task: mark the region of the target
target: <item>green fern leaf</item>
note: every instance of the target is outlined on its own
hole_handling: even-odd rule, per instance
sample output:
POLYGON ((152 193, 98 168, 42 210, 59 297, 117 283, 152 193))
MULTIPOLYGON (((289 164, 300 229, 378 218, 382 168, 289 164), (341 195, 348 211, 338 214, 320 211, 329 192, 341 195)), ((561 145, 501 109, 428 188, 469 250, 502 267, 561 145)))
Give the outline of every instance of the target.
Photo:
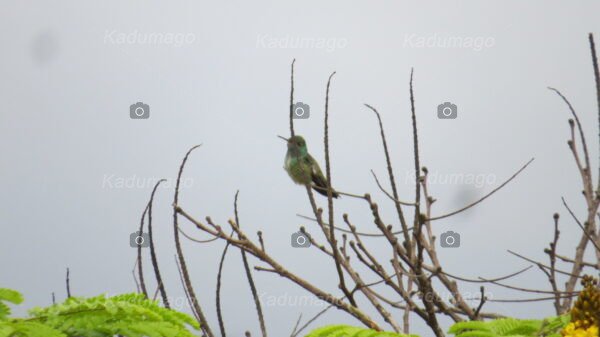
POLYGON ((112 297, 108 297, 104 295, 90 298, 71 297, 61 304, 54 305, 46 308, 37 308, 30 311, 32 316, 45 324, 70 336, 97 337, 108 337, 116 335, 131 337, 193 337, 188 327, 199 331, 199 324, 190 316, 160 306, 158 302, 146 299, 142 294, 125 294, 112 297))
POLYGON ((549 337, 558 333, 569 321, 569 317, 561 316, 562 317, 551 318, 544 320, 523 320, 511 318, 507 318, 488 321, 473 321, 456 323, 449 329, 449 333, 453 334, 457 337, 549 337))
POLYGON ((10 321, 0 322, 0 337, 67 337, 66 335, 41 323, 21 320, 10 321))
POLYGON ((458 337, 495 337, 499 335, 489 331, 475 330, 469 330, 456 335, 458 337))
POLYGON ((23 298, 21 294, 18 292, 14 290, 5 288, 0 288, 0 301, 5 301, 10 302, 14 304, 20 304, 23 302, 23 298))
POLYGON ((0 337, 9 337, 13 334, 14 330, 7 322, 0 322, 0 337))
POLYGON ((0 321, 2 321, 4 320, 10 315, 11 311, 9 307, 5 304, 2 302, 0 302, 0 321))
POLYGON ((399 334, 391 332, 381 332, 374 330, 350 326, 344 325, 331 325, 322 327, 312 331, 304 337, 418 337, 415 335, 409 335, 399 334))
POLYGON ((471 331, 490 332, 491 328, 488 322, 478 321, 466 321, 464 322, 458 322, 451 326, 448 332, 457 336, 458 336, 462 333, 467 331, 471 331))
POLYGON ((504 319, 500 319, 489 322, 492 331, 496 334, 500 336, 522 335, 529 336, 535 336, 542 326, 542 322, 538 320, 520 320, 509 318, 504 319))
POLYGON ((4 288, 0 288, 0 321, 5 320, 10 314, 11 312, 10 308, 3 302, 9 302, 15 304, 19 304, 23 302, 23 296, 18 292, 10 289, 4 288))

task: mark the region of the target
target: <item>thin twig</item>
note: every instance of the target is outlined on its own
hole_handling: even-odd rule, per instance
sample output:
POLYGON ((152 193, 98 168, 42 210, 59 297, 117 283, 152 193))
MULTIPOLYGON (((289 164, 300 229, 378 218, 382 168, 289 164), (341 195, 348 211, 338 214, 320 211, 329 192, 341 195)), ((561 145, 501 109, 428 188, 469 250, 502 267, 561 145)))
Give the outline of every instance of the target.
POLYGON ((141 290, 140 285, 135 272, 137 267, 137 258, 132 269, 132 273, 135 285, 136 285, 136 292, 139 293, 140 293, 141 290))
POLYGON ((406 221, 401 207, 400 200, 397 189, 391 161, 386 138, 381 117, 378 111, 373 107, 367 104, 364 105, 374 112, 377 118, 380 130, 381 140, 383 146, 387 167, 390 184, 392 188, 393 196, 394 201, 399 220, 402 230, 402 234, 404 235, 404 239, 407 244, 410 243, 410 237, 408 233, 408 226, 406 221))
MULTIPOLYGON (((326 168, 327 190, 328 213, 329 223, 329 241, 331 245, 339 280, 339 287, 346 296, 353 302, 352 296, 346 285, 344 275, 340 261, 340 257, 335 234, 334 221, 333 196, 332 181, 329 145, 329 127, 328 123, 329 115, 329 95, 331 80, 336 73, 335 71, 329 76, 326 88, 325 108, 324 119, 324 137, 325 159, 326 168)), ((356 302, 352 304, 356 307, 356 302)))
MULTIPOLYGON (((485 280, 492 284, 505 288, 513 290, 515 290, 528 293, 547 294, 554 296, 557 293, 553 290, 545 290, 533 289, 515 286, 509 285, 502 283, 494 281, 488 280, 482 278, 482 280, 485 280)), ((577 294, 580 292, 570 292, 558 291, 558 293, 562 295, 566 294, 567 295, 577 294)))
POLYGON ((553 291, 555 296, 554 306, 557 315, 563 314, 561 306, 560 295, 558 287, 556 281, 556 252, 558 241, 560 236, 559 225, 558 227, 559 219, 559 214, 555 213, 553 217, 554 221, 554 233, 553 240, 550 244, 550 248, 548 252, 550 263, 550 271, 545 271, 545 269, 541 268, 547 275, 553 291))
POLYGON ((378 179, 374 171, 372 169, 371 171, 372 175, 374 178, 378 187, 386 196, 392 200, 392 201, 397 202, 402 205, 411 206, 416 206, 414 205, 416 204, 399 200, 398 200, 386 190, 385 189, 381 184, 378 179))
MULTIPOLYGON (((554 300, 556 298, 553 296, 549 296, 547 297, 536 298, 522 299, 487 299, 487 302, 502 303, 524 303, 537 302, 554 300)), ((568 295, 561 295, 561 299, 572 298, 578 296, 578 294, 572 294, 568 295)))
POLYGON ((163 305, 167 308, 171 308, 170 307, 167 294, 161 276, 157 258, 156 251, 153 238, 152 215, 153 202, 156 191, 158 187, 166 179, 160 179, 155 185, 152 191, 150 199, 148 203, 148 224, 149 242, 151 258, 152 263, 155 275, 161 295, 163 301, 163 305))
POLYGON ((186 233, 183 229, 179 228, 179 232, 185 237, 189 240, 198 243, 208 243, 216 240, 219 239, 215 237, 213 238, 202 240, 196 239, 186 233))
POLYGON ((264 241, 262 234, 262 231, 257 231, 257 235, 260 245, 261 249, 264 253, 265 250, 265 246, 264 241))
POLYGON ((570 214, 575 221, 575 222, 582 231, 583 233, 591 243, 595 246, 596 250, 600 251, 600 248, 590 234, 583 224, 579 221, 574 213, 570 208, 563 197, 561 197, 564 206, 570 214))
MULTIPOLYGON (((599 134, 599 141, 600 139, 600 73, 598 63, 593 35, 591 32, 588 36, 589 40, 591 53, 593 65, 594 75, 596 87, 597 104, 598 110, 599 134)), ((597 190, 600 191, 600 167, 599 165, 598 186, 597 190)))
POLYGON ((160 288, 160 285, 162 284, 159 284, 156 289, 152 298, 153 301, 156 301, 157 300, 160 288))
MULTIPOLYGON (((526 257, 513 251, 509 250, 507 250, 507 252, 517 257, 526 261, 534 264, 541 268, 548 270, 550 270, 550 266, 548 266, 540 262, 526 257)), ((577 275, 557 269, 555 269, 555 272, 561 274, 573 277, 577 279, 583 278, 581 276, 577 275)))
POLYGON ((412 122, 413 136, 413 149, 415 177, 415 205, 413 224, 414 229, 413 232, 413 242, 407 242, 407 246, 409 250, 410 257, 415 259, 415 267, 413 271, 417 276, 417 280, 416 284, 419 290, 424 295, 423 302, 429 317, 426 322, 429 326, 438 337, 443 337, 444 333, 441 329, 435 311, 435 306, 441 307, 442 302, 437 297, 429 278, 424 275, 422 270, 424 246, 424 239, 422 235, 422 230, 425 220, 421 215, 420 210, 421 187, 420 180, 420 159, 417 122, 416 118, 414 92, 413 89, 413 69, 411 69, 410 80, 409 84, 412 122), (414 256, 415 243, 416 245, 417 253, 416 260, 414 256))
POLYGON ((300 313, 298 318, 296 322, 290 335, 290 337, 294 337, 295 334, 301 321, 302 317, 302 313, 300 313))
POLYGON ((449 276, 451 278, 461 281, 471 283, 486 283, 490 281, 500 281, 512 278, 521 274, 527 271, 533 267, 534 266, 529 266, 527 267, 522 269, 516 272, 503 276, 497 278, 491 279, 486 278, 486 280, 484 281, 480 279, 471 279, 462 277, 447 273, 447 272, 443 271, 439 271, 439 273, 449 276))
MULTIPOLYGON (((222 253, 219 264, 217 277, 216 294, 216 306, 218 321, 220 329, 221 335, 222 337, 226 337, 225 327, 222 314, 221 301, 221 283, 222 273, 224 262, 230 243, 227 241, 222 253)), ((232 232, 231 236, 234 233, 232 232)))
MULTIPOLYGON (((322 210, 318 208, 311 188, 309 185, 306 185, 306 189, 309 200, 314 213, 318 223, 323 232, 331 246, 333 251, 337 251, 337 247, 333 242, 330 236, 330 231, 328 231, 322 219, 322 210)), ((338 273, 339 287, 347 298, 352 306, 356 308, 356 303, 353 296, 350 292, 346 287, 342 287, 342 280, 344 280, 343 273, 341 269, 340 262, 337 258, 334 257, 334 262, 338 273)), ((329 226, 329 230, 331 230, 331 223, 329 226)))
POLYGON ((202 145, 196 145, 188 150, 181 163, 178 174, 174 196, 173 211, 173 219, 174 239, 182 275, 187 293, 189 293, 190 301, 199 321, 201 328, 208 337, 214 337, 214 335, 203 312, 192 285, 187 268, 187 265, 182 250, 179 236, 178 215, 179 213, 177 209, 180 183, 182 174, 186 163, 189 156, 192 151, 201 146, 202 145))
MULTIPOLYGON (((556 254, 556 257, 564 262, 571 263, 575 263, 575 261, 571 258, 558 254, 556 254)), ((597 264, 592 263, 584 261, 582 261, 582 265, 583 265, 586 267, 598 269, 597 264)))
POLYGON ((484 196, 476 201, 462 208, 452 212, 439 216, 429 218, 428 221, 432 221, 441 219, 449 217, 457 214, 467 210, 482 202, 483 201, 501 189, 509 183, 534 161, 535 158, 532 158, 523 166, 508 179, 500 185, 484 196))
POLYGON ((481 296, 479 304, 476 310, 475 311, 475 317, 478 319, 482 308, 485 303, 486 303, 487 299, 487 298, 485 295, 485 290, 484 286, 481 286, 480 288, 481 296))
POLYGON ((294 100, 294 65, 296 60, 294 58, 291 65, 291 83, 290 100, 289 113, 290 133, 292 137, 295 135, 294 130, 293 120, 294 100))
MULTIPOLYGON (((263 337, 267 337, 267 333, 266 326, 264 316, 261 305, 257 290, 252 274, 245 251, 244 250, 240 250, 245 271, 255 305, 259 321, 261 332, 263 337)), ((235 221, 238 227, 240 224, 238 213, 238 200, 239 190, 235 193, 234 205, 234 209, 235 221)), ((261 246, 264 244, 261 237, 261 246)), ((263 252, 265 247, 262 247, 263 252)), ((239 235, 237 236, 241 239, 239 235)))
MULTIPOLYGON (((384 234, 374 233, 357 232, 358 235, 368 237, 381 237, 385 236, 384 234)), ((304 219, 309 220, 313 222, 318 222, 315 218, 300 214, 296 214, 296 217, 297 216, 304 219)), ((333 227, 338 231, 349 234, 352 234, 352 231, 336 226, 333 227)), ((393 232, 394 235, 400 234, 403 232, 401 231, 396 231, 398 232, 393 232)), ((329 223, 325 223, 323 224, 330 227, 329 223)))
POLYGON ((71 297, 70 282, 70 270, 67 266, 66 273, 66 277, 65 281, 66 285, 67 298, 69 298, 71 297))
POLYGON ((290 336, 292 337, 296 337, 305 329, 311 324, 330 309, 333 307, 333 303, 327 306, 327 307, 320 311, 314 316, 300 327, 300 328, 294 331, 296 332, 290 336))
MULTIPOLYGON (((142 246, 139 244, 137 244, 137 262, 138 276, 142 293, 148 299, 148 294, 145 283, 143 271, 142 246)), ((146 216, 148 209, 149 205, 147 203, 142 214, 140 221, 139 229, 137 234, 141 236, 143 234, 144 226, 144 220, 146 216)))
POLYGON ((188 304, 193 314, 197 321, 201 321, 194 309, 193 302, 187 291, 187 289, 182 273, 178 258, 176 254, 175 253, 174 257, 178 271, 178 272, 182 286, 184 290, 188 304))
MULTIPOLYGON (((590 167, 590 162, 588 148, 586 140, 581 123, 577 114, 572 105, 566 97, 558 90, 549 86, 548 89, 555 92, 567 105, 571 113, 572 114, 577 125, 577 128, 579 132, 581 142, 584 153, 585 164, 586 166, 582 169, 589 171, 590 167)), ((591 174, 591 172, 588 173, 591 174)))

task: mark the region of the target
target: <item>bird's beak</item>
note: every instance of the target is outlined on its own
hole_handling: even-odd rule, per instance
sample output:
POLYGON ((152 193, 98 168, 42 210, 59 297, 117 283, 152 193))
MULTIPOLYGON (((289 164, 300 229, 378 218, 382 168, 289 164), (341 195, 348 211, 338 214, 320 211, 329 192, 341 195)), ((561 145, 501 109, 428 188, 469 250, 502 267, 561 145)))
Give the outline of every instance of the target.
POLYGON ((276 136, 286 141, 287 143, 289 140, 289 139, 279 135, 276 136))

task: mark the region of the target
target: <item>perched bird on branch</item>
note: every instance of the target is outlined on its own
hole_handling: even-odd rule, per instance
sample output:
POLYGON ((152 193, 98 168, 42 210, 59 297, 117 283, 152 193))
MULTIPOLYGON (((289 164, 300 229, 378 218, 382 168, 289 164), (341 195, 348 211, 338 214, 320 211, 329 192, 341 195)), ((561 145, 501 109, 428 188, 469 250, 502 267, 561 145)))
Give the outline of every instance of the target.
MULTIPOLYGON (((279 136, 279 137, 287 141, 287 152, 285 158, 284 168, 295 183, 311 187, 317 192, 322 195, 327 196, 328 183, 319 166, 315 159, 308 153, 306 142, 301 136, 296 135, 289 138, 289 139, 279 136)), ((334 198, 338 198, 339 194, 332 189, 332 195, 334 198)))

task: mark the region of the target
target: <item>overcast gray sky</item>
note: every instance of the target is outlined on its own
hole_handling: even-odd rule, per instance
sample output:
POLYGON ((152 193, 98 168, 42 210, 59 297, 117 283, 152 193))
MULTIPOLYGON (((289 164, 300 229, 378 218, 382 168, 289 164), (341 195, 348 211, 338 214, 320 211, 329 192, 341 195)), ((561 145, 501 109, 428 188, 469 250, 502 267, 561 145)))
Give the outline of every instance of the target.
MULTIPOLYGON (((241 225, 250 233, 264 230, 267 248, 287 267, 337 295, 333 265, 315 250, 290 248, 290 235, 302 225, 312 226, 295 215, 311 213, 304 189, 292 183, 282 168, 286 147, 275 135, 288 133, 289 72, 292 59, 296 57, 296 99, 312 106, 310 119, 297 121, 296 131, 306 137, 310 152, 323 163, 322 122, 326 80, 332 71, 337 71, 331 86, 330 113, 331 159, 335 188, 353 193, 373 193, 389 223, 395 221, 393 205, 386 202, 369 173, 372 168, 386 183, 385 164, 375 117, 362 103, 378 107, 384 121, 401 198, 413 199, 410 113, 408 84, 412 66, 423 163, 438 180, 431 183, 435 215, 453 210, 489 192, 533 156, 536 160, 519 178, 475 209, 434 224, 438 235, 450 229, 461 234, 461 248, 440 250, 447 271, 467 277, 503 275, 528 265, 506 253, 507 248, 543 260, 543 249, 551 239, 552 213, 563 214, 560 252, 570 255, 580 232, 560 204, 563 195, 581 217, 585 211, 578 174, 565 140, 569 137, 568 108, 547 87, 557 87, 575 104, 588 135, 593 165, 597 167, 597 110, 587 33, 595 32, 600 40, 599 4, 585 1, 429 2, 376 1, 354 5, 344 1, 267 2, 160 2, 156 1, 46 2, 3 1, 0 16, 0 151, 0 286, 18 289, 26 295, 24 308, 51 303, 51 292, 64 299, 64 269, 70 267, 73 294, 82 296, 135 291, 131 271, 137 251, 129 246, 129 234, 135 230, 154 180, 170 179, 157 193, 155 208, 156 243, 167 291, 187 312, 173 256, 171 217, 172 187, 182 156, 193 144, 205 144, 188 161, 180 205, 202 220, 207 214, 223 225, 232 215, 233 194, 239 189, 241 225), (150 119, 130 120, 129 106, 137 101, 150 105, 150 119), (457 104, 457 119, 437 119, 437 105, 444 102, 457 104), (477 177, 476 182, 447 182, 449 176, 477 177), (126 180, 138 182, 134 187, 118 185, 126 180)), ((300 312, 307 318, 323 308, 317 303, 293 304, 307 293, 273 274, 256 273, 256 284, 264 301, 266 321, 272 336, 288 334, 300 312)), ((239 252, 231 250, 224 269, 224 312, 230 333, 240 336, 244 330, 258 331, 250 294, 242 273, 239 252)), ((217 326, 214 305, 215 274, 223 243, 198 244, 183 242, 194 284, 211 322, 217 326)), ((375 230, 364 202, 343 197, 336 205, 338 222, 346 211, 362 232, 375 230)), ((489 305, 486 309, 520 317, 542 317, 553 314, 550 302, 510 305, 489 305)), ((512 282, 525 287, 546 287, 544 276, 533 269, 512 282)), ((331 310, 315 324, 358 323, 344 313, 331 310)), ((489 289, 497 299, 524 296, 500 289, 489 289)), ((183 220, 184 229, 198 238, 207 238, 183 220)), ((389 250, 370 239, 376 252, 385 257, 389 250)), ((430 334, 415 318, 415 333, 430 334)), ((466 285, 463 291, 477 293, 477 287, 466 285)), ((153 274, 145 275, 154 290, 153 274)))

